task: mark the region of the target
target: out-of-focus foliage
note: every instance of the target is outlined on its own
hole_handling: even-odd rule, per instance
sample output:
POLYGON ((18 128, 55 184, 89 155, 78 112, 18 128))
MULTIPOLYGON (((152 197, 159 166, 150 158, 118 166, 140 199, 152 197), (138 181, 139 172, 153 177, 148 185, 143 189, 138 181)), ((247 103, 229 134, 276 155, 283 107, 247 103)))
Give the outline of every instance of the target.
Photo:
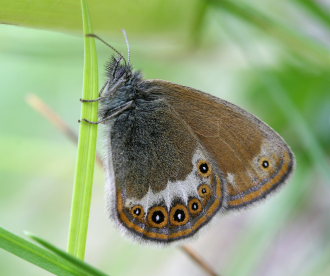
MULTIPOLYGON (((132 62, 135 68, 142 70, 146 78, 160 78, 197 88, 223 98, 241 106, 260 117, 281 134, 292 148, 297 158, 296 173, 280 191, 266 201, 241 212, 220 216, 190 244, 223 275, 330 275, 330 202, 330 173, 329 169, 330 141, 330 46, 330 2, 307 0, 285 1, 266 0, 240 1, 99 1, 90 1, 95 31, 125 54, 126 48, 120 29, 126 28, 130 39, 132 62)), ((17 233, 27 230, 43 237, 62 248, 66 247, 76 148, 48 122, 25 103, 27 93, 36 93, 50 105, 77 131, 82 82, 83 40, 77 35, 81 29, 79 1, 1 1, 0 22, 49 30, 45 31, 4 25, 0 26, 0 89, 1 93, 0 110, 0 213, 1 225, 17 233)), ((103 189, 103 171, 98 168, 93 198, 86 260, 111 275, 202 275, 201 271, 175 247, 162 249, 137 245, 123 237, 107 219, 103 189)), ((44 271, 1 251, 0 262, 3 275, 45 275, 44 271)), ((98 43, 101 65, 109 58, 112 51, 98 43)))
MULTIPOLYGON (((142 33, 156 33, 163 34, 164 32, 175 33, 183 32, 188 30, 199 6, 199 1, 195 0, 171 1, 163 1, 159 0, 151 1, 144 0, 132 1, 127 0, 119 1, 94 0, 90 2, 90 10, 94 28, 100 32, 114 33, 123 28, 129 29, 131 32, 142 33)), ((80 1, 70 0, 66 1, 44 0, 19 0, 15 1, 5 0, 0 0, 1 7, 0 16, 1 23, 45 29, 67 32, 82 32, 81 10, 80 1)))

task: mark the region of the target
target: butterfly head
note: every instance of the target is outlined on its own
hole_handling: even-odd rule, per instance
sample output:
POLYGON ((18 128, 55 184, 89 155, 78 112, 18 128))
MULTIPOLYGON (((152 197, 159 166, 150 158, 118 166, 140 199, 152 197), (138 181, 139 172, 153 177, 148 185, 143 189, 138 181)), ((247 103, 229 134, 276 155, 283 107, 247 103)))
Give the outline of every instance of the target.
POLYGON ((142 82, 142 77, 141 73, 137 71, 133 71, 133 69, 122 56, 112 56, 111 60, 110 60, 106 66, 106 75, 107 79, 105 84, 100 94, 102 101, 100 101, 100 105, 99 118, 105 118, 126 104, 133 101, 136 97, 137 90, 138 84, 142 82))
POLYGON ((141 81, 142 76, 141 76, 140 72, 133 71, 133 69, 131 65, 125 60, 120 56, 112 56, 110 60, 106 66, 106 76, 109 82, 114 84, 119 81, 124 83, 128 85, 133 85, 140 81, 141 81))

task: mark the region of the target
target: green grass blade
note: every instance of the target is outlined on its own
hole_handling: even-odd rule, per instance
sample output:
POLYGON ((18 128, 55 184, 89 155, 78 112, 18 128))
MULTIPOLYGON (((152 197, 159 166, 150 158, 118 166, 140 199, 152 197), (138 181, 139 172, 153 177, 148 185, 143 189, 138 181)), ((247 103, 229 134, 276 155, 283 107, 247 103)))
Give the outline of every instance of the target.
MULTIPOLYGON (((97 126, 82 122, 80 126, 79 134, 78 151, 75 180, 72 204, 68 250, 70 254, 84 260, 86 244, 92 192, 96 154, 97 130, 97 126)), ((84 68, 83 99, 93 99, 98 97, 98 68, 96 48, 94 38, 85 37, 84 68)), ((98 104, 97 103, 83 103, 82 108, 81 117, 93 121, 97 121, 98 104)), ((87 2, 84 0, 81 1, 82 8, 83 26, 84 34, 93 33, 87 2)))
POLYGON ((330 27, 330 11, 326 5, 323 5, 317 1, 313 0, 298 0, 297 3, 303 5, 307 11, 311 13, 318 18, 325 24, 328 26, 326 27, 330 27))
POLYGON ((194 20, 192 23, 192 25, 190 33, 190 46, 194 48, 196 48, 200 45, 202 37, 202 33, 205 31, 205 27, 206 21, 205 23, 207 13, 209 6, 210 6, 208 1, 199 1, 196 10, 196 12, 194 20))
POLYGON ((32 234, 28 233, 26 233, 29 237, 50 251, 51 251, 57 255, 73 264, 82 269, 87 273, 90 275, 101 276, 106 276, 108 275, 100 271, 86 263, 70 255, 64 251, 58 248, 46 241, 32 234))
POLYGON ((261 31, 265 34, 270 36, 290 49, 310 59, 319 63, 328 65, 330 62, 330 52, 328 48, 320 42, 305 35, 284 25, 249 5, 245 3, 237 3, 236 1, 224 0, 212 0, 211 2, 218 8, 242 20, 261 31))
POLYGON ((0 227, 0 248, 1 248, 19 257, 44 269, 56 275, 66 276, 79 275, 88 275, 80 267, 75 264, 73 264, 62 258, 18 236, 0 227))

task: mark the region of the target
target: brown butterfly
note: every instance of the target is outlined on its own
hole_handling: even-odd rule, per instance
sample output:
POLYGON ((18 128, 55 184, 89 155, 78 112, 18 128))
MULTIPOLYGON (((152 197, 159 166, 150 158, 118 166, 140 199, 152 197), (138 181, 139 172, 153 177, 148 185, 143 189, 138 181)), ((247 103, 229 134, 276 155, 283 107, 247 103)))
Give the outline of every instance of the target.
MULTIPOLYGON (((149 241, 161 243, 168 243, 192 236, 211 220, 215 214, 233 209, 240 209, 264 198, 282 184, 290 175, 294 166, 294 157, 289 147, 281 137, 272 129, 253 115, 235 105, 192 88, 161 80, 144 80, 139 72, 135 71, 117 50, 118 57, 113 57, 107 68, 107 80, 97 100, 82 100, 86 102, 100 101, 99 122, 93 122, 83 119, 86 123, 105 124, 105 158, 108 198, 108 207, 112 217, 125 232, 141 241, 149 241)), ((105 42, 95 35, 89 35, 97 38, 105 42)))

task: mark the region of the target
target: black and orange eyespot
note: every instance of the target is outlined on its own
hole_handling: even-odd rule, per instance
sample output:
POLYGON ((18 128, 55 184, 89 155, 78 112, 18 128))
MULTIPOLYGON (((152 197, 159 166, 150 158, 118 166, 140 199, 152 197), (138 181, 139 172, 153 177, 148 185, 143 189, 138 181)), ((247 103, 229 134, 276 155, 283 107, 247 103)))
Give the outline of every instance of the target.
POLYGON ((262 159, 261 161, 261 165, 263 168, 264 169, 269 169, 270 167, 270 162, 266 159, 262 159))
POLYGON ((181 204, 178 204, 171 208, 170 213, 170 222, 172 225, 179 226, 185 225, 189 220, 190 218, 187 207, 181 204))
POLYGON ((131 213, 133 216, 134 217, 139 219, 143 219, 145 214, 143 207, 140 205, 136 205, 131 208, 131 213))
POLYGON ((201 176, 203 177, 207 177, 211 175, 212 171, 212 169, 210 163, 205 160, 200 160, 197 167, 198 167, 198 171, 201 176))
POLYGON ((161 228, 165 227, 168 223, 168 213, 165 207, 159 206, 154 206, 156 207, 152 207, 148 213, 147 218, 148 224, 152 227, 161 228))
POLYGON ((201 196, 203 198, 209 198, 211 196, 212 192, 210 186, 206 184, 203 184, 198 187, 198 192, 199 196, 201 196))
POLYGON ((200 200, 196 198, 192 198, 189 202, 188 204, 190 213, 193 215, 197 215, 200 214, 203 209, 203 208, 202 204, 200 200))

